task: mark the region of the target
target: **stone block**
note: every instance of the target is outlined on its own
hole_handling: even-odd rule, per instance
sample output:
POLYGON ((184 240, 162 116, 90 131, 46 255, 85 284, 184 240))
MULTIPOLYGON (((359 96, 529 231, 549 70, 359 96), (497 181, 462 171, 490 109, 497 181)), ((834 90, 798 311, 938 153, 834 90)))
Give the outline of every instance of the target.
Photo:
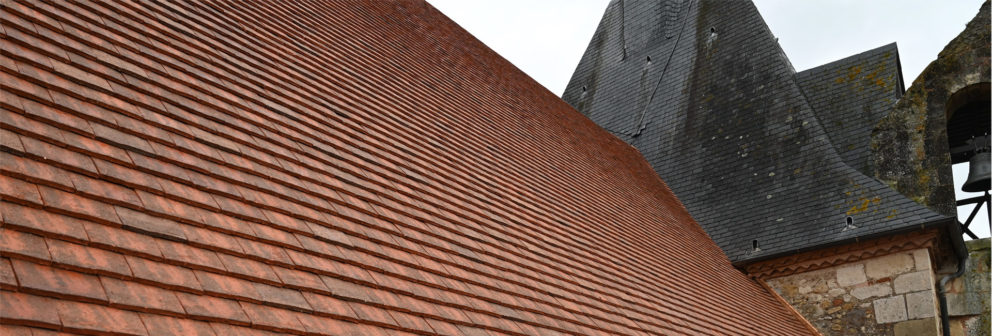
POLYGON ((950 316, 956 316, 977 315, 981 314, 988 307, 983 304, 988 301, 988 293, 974 292, 969 292, 965 293, 950 293, 946 294, 948 307, 948 312, 950 316))
POLYGON ((969 315, 970 312, 967 308, 967 300, 963 294, 953 293, 946 293, 948 313, 951 316, 956 316, 969 315))
POLYGON ((879 279, 887 277, 894 277, 900 274, 909 272, 913 270, 915 266, 915 262, 912 256, 906 253, 897 253, 876 258, 870 259, 865 262, 865 274, 871 279, 879 279))
POLYGON ((878 299, 873 301, 873 306, 875 313, 876 322, 880 324, 904 321, 907 319, 905 300, 903 295, 896 296, 878 299))
POLYGON ((927 249, 920 249, 912 252, 915 263, 916 270, 927 270, 931 269, 931 262, 929 253, 927 249))
POLYGON ((891 286, 887 283, 878 284, 864 287, 853 288, 850 292, 851 295, 860 300, 862 300, 873 297, 882 297, 887 296, 892 294, 891 286))
POLYGON ((934 291, 930 290, 917 292, 905 294, 905 298, 907 307, 908 318, 913 319, 933 317, 937 315, 937 307, 935 303, 935 298, 934 291))
POLYGON ((926 319, 920 319, 901 322, 894 325, 893 330, 895 336, 939 336, 938 323, 935 318, 928 318, 926 319))
POLYGON ((896 293, 899 294, 918 291, 929 290, 933 290, 933 274, 929 271, 919 271, 917 272, 903 274, 896 277, 893 282, 896 293))
POLYGON ((836 273, 837 284, 840 286, 845 287, 862 283, 867 281, 863 264, 855 264, 851 265, 846 265, 837 268, 836 273))

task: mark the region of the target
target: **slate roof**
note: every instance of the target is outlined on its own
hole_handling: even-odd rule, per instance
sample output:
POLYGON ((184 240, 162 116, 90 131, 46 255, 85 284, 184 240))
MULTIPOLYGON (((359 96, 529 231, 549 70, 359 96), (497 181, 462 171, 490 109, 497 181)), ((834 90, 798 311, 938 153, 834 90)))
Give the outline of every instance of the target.
POLYGON ((839 155, 850 166, 869 176, 875 176, 871 161, 871 150, 870 145, 872 128, 889 112, 905 90, 902 80, 902 76, 897 47, 894 42, 865 52, 797 73, 796 79, 806 99, 839 155))
POLYGON ((738 264, 929 225, 941 225, 951 220, 918 204, 862 172, 872 124, 864 124, 864 119, 877 119, 902 91, 895 54, 893 45, 797 74, 753 4, 748 1, 630 1, 611 1, 562 98, 603 127, 637 148, 732 261, 738 264), (837 70, 864 63, 862 70, 850 78, 837 70), (844 77, 844 83, 830 82, 844 77))
POLYGON ((70 333, 241 335, 297 334, 318 335, 523 335, 598 334, 787 335, 812 334, 802 319, 770 292, 735 269, 635 150, 595 125, 427 4, 420 2, 132 2, 4 1, 0 69, 2 125, 0 263, 0 335, 58 330, 70 333))

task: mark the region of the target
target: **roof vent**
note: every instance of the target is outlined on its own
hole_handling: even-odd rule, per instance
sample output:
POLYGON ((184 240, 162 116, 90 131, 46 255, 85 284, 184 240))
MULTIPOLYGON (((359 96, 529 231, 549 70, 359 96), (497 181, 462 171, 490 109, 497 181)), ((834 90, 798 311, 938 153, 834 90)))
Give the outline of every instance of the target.
POLYGON ((758 240, 754 239, 756 240, 752 240, 752 252, 760 252, 761 250, 759 247, 758 240))
POLYGON ((854 220, 852 216, 847 216, 846 219, 846 226, 842 231, 842 232, 850 230, 857 229, 857 227, 853 224, 854 220))
POLYGON ((646 59, 647 62, 650 63, 651 63, 652 60, 650 56, 647 56, 646 59))
POLYGON ((707 48, 709 48, 717 38, 718 34, 717 35, 715 27, 711 27, 709 36, 707 37, 706 44, 707 48))

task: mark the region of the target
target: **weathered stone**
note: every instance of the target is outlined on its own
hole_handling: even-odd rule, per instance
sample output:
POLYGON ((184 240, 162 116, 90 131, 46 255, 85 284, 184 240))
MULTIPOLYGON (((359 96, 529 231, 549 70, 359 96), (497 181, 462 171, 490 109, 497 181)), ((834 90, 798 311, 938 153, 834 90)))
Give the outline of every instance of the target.
POLYGON ((887 283, 883 283, 864 287, 859 287, 854 289, 850 291, 850 294, 859 300, 862 300, 873 297, 881 297, 890 295, 892 292, 891 286, 887 283))
POLYGON ((865 262, 865 274, 871 279, 879 279, 887 277, 893 277, 900 274, 912 271, 915 266, 915 262, 910 254, 903 253, 898 253, 870 259, 865 262))
POLYGON ((937 311, 937 307, 935 304, 935 300, 934 291, 930 290, 911 293, 905 295, 907 308, 908 317, 912 319, 932 317, 936 316, 937 311))
POLYGON ((955 215, 955 197, 948 141, 948 114, 954 112, 951 98, 963 88, 988 81, 990 69, 990 36, 988 6, 986 2, 975 18, 970 21, 963 32, 948 44, 917 78, 889 113, 873 127, 871 144, 875 177, 901 193, 939 213, 951 216, 955 215), (914 153, 907 155, 893 155, 893 153, 914 153))
POLYGON ((877 323, 890 323, 904 321, 907 319, 907 315, 905 301, 903 295, 896 296, 879 299, 873 301, 873 306, 877 323))
POLYGON ((990 317, 987 313, 984 315, 974 316, 969 318, 963 319, 963 329, 967 330, 967 336, 988 336, 992 330, 992 324, 990 324, 990 317))
POLYGON ((978 240, 966 241, 969 253, 965 274, 951 282, 954 286, 948 286, 952 293, 947 293, 948 311, 953 321, 951 325, 962 329, 961 336, 990 336, 990 321, 992 317, 990 310, 990 296, 990 280, 989 276, 992 259, 990 255, 989 238, 978 240))
POLYGON ((919 271, 900 275, 893 280, 894 287, 897 294, 926 290, 933 290, 933 274, 929 271, 919 271))
POLYGON ((914 256, 915 266, 917 270, 929 270, 931 267, 931 261, 929 253, 927 249, 919 249, 912 252, 913 258, 914 256))
POLYGON ((988 302, 988 297, 982 297, 982 295, 989 295, 987 293, 966 292, 968 293, 950 293, 946 294, 948 307, 948 312, 950 316, 978 315, 983 313, 983 309, 987 311, 988 307, 982 304, 984 298, 984 302, 988 302))
POLYGON ((893 330, 895 336, 939 336, 937 319, 932 318, 922 319, 906 321, 895 324, 893 330))
POLYGON ((865 273, 863 264, 852 264, 854 265, 845 266, 837 268, 836 276, 838 285, 845 287, 866 282, 867 280, 865 273))
MULTIPOLYGON (((911 271, 870 280, 864 261, 811 271, 767 280, 769 285, 777 291, 818 329, 823 335, 894 335, 895 326, 904 321, 918 320, 935 321, 939 316, 933 284, 942 275, 930 275, 934 270, 925 248, 902 253, 903 257, 877 258, 886 261, 905 259, 906 263, 895 269, 911 271), (919 285, 920 279, 924 274, 931 277, 922 283, 930 283, 925 289, 919 285), (858 277, 858 271, 865 281, 844 280, 858 277), (829 288, 821 293, 823 283, 829 288), (895 289, 898 284, 899 293, 895 289)), ((952 325, 965 332, 960 336, 989 336, 987 311, 988 291, 989 254, 987 250, 972 251, 966 274, 952 281, 952 292, 948 294, 952 319, 952 325)), ((900 325, 900 332, 904 334, 916 332, 914 328, 924 324, 917 322, 900 325)), ((873 267, 877 270, 883 267, 873 267)))

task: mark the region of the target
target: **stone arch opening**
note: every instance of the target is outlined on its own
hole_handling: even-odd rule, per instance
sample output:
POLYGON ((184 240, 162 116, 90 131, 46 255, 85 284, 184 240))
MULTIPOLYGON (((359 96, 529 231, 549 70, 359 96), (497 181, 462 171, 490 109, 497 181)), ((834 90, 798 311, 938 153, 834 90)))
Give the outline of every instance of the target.
POLYGON ((971 151, 967 149, 972 138, 990 134, 990 116, 992 116, 992 87, 989 82, 982 82, 967 86, 957 91, 950 96, 946 104, 947 136, 953 164, 965 162, 970 159, 971 151))

